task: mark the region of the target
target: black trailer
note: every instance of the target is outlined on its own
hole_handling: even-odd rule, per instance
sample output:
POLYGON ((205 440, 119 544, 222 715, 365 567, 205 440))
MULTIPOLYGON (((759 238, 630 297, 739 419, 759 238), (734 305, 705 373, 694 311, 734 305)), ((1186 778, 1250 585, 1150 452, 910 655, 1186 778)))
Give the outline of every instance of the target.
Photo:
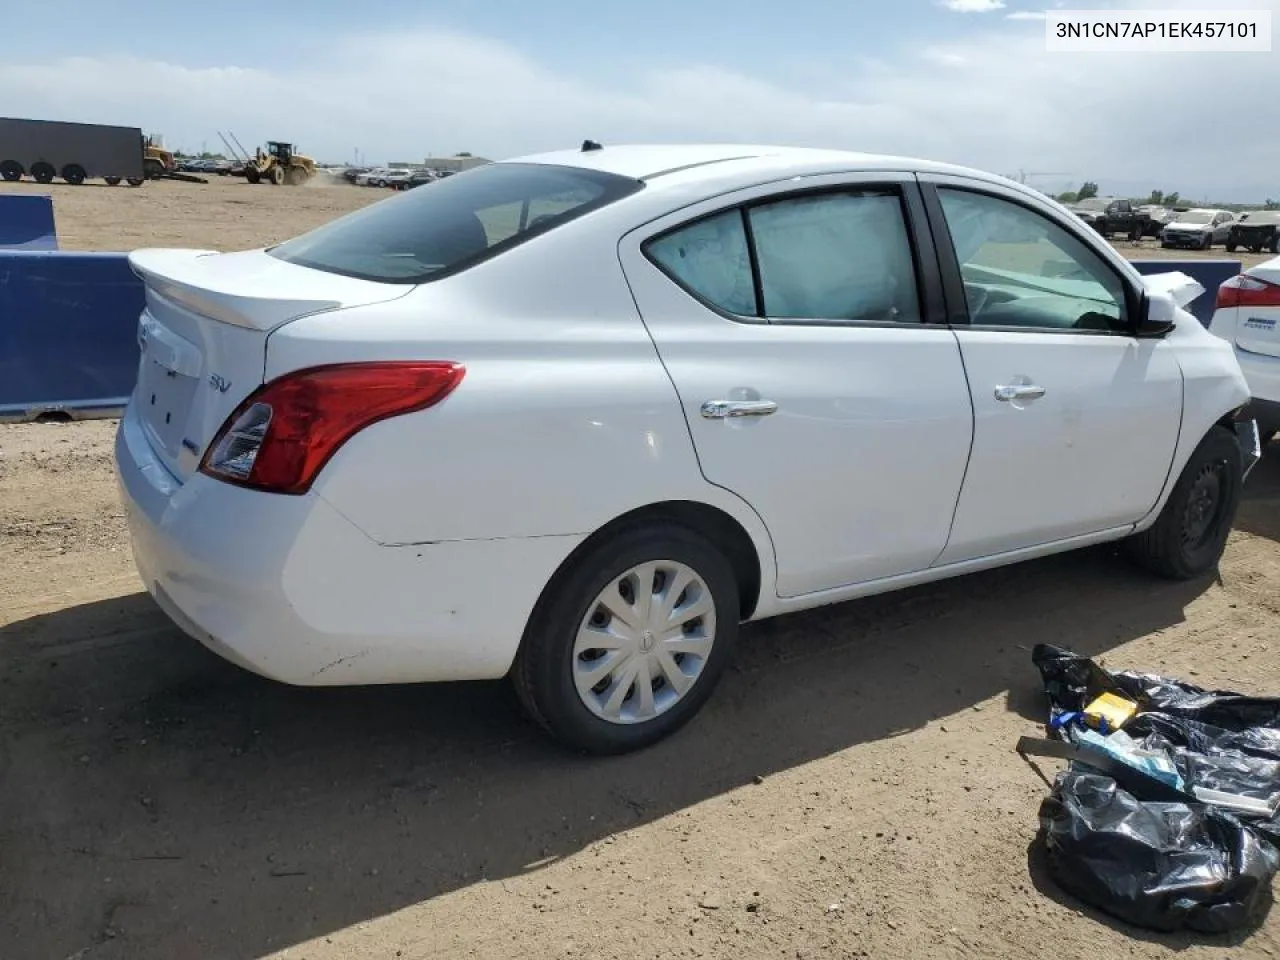
POLYGON ((0 118, 0 179, 15 181, 26 175, 41 183, 50 183, 56 176, 74 185, 99 176, 114 184, 126 179, 133 186, 144 182, 145 140, 141 128, 94 124, 9 118, 0 118))

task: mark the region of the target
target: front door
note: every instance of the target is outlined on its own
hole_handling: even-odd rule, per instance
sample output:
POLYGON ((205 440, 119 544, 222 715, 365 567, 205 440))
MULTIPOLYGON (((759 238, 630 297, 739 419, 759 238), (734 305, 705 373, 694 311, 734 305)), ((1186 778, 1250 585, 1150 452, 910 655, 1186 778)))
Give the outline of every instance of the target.
POLYGON ((918 188, 910 175, 880 175, 867 179, 825 176, 761 187, 689 208, 626 236, 619 247, 622 262, 640 312, 679 395, 706 479, 737 494, 761 516, 774 543, 779 595, 791 597, 928 568, 946 544, 970 445, 972 411, 955 334, 942 323, 940 284, 931 253, 922 272, 911 228, 925 221, 918 188))
POLYGON ((1136 338, 1129 333, 1129 314, 1137 305, 1128 280, 1090 244, 1105 242, 1073 233, 1015 193, 957 178, 926 178, 926 192, 936 187, 939 244, 950 244, 942 253, 945 268, 959 268, 969 323, 955 327, 971 389, 975 421, 972 453, 949 544, 938 563, 958 562, 1123 527, 1144 517, 1155 505, 1168 476, 1181 422, 1182 378, 1176 358, 1164 340, 1136 338))

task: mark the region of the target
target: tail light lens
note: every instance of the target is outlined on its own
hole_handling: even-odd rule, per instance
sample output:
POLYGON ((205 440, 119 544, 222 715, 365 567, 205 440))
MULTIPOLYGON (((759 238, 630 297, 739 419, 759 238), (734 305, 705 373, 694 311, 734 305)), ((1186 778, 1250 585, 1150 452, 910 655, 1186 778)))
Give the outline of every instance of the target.
POLYGON ((1217 292, 1216 308, 1251 307, 1280 307, 1280 285, 1273 284, 1245 274, 1240 274, 1222 283, 1217 292))
POLYGON ((265 491, 298 495, 306 492, 323 466, 350 437, 375 422, 432 407, 450 394, 464 377, 465 367, 454 362, 412 361, 341 364, 310 368, 287 374, 260 387, 235 409, 212 441, 199 468, 203 473, 228 482, 265 491))

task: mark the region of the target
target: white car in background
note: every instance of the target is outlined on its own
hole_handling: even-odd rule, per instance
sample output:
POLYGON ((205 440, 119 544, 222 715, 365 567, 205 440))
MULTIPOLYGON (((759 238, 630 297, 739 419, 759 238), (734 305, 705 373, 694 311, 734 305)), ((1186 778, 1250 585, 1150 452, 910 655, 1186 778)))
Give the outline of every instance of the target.
POLYGON ((582 149, 495 163, 393 196, 281 245, 257 251, 136 250, 129 259, 146 286, 138 383, 119 428, 115 455, 139 573, 149 592, 183 629, 236 664, 292 685, 371 684, 511 677, 528 713, 563 741, 585 751, 620 752, 652 744, 689 720, 709 696, 733 651, 741 623, 1103 542, 1123 540, 1136 560, 1165 577, 1196 578, 1216 566, 1257 451, 1257 428, 1238 417, 1250 394, 1231 348, 1179 307, 1202 289, 1181 274, 1146 278, 1060 204, 1005 178, 940 163, 828 151, 747 146, 607 146, 582 149))
POLYGON ((1210 331, 1232 344, 1253 397, 1248 414, 1257 421, 1264 445, 1273 440, 1280 431, 1280 256, 1250 268, 1220 285, 1210 331))
POLYGON ((355 183, 362 186, 385 187, 396 181, 397 178, 407 179, 411 172, 397 168, 379 167, 357 175, 355 183))

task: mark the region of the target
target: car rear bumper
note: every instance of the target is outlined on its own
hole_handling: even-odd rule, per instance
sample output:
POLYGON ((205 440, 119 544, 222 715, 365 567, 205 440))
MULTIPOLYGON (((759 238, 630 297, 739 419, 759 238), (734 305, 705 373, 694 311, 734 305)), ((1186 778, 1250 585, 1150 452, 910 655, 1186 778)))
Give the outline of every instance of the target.
POLYGON ((558 537, 467 540, 388 547, 373 541, 315 493, 299 497, 256 493, 196 473, 182 484, 156 459, 135 417, 127 410, 116 437, 116 466, 138 571, 148 591, 181 629, 223 657, 262 676, 296 685, 342 685, 498 678, 507 672, 540 591, 581 537, 558 537))

